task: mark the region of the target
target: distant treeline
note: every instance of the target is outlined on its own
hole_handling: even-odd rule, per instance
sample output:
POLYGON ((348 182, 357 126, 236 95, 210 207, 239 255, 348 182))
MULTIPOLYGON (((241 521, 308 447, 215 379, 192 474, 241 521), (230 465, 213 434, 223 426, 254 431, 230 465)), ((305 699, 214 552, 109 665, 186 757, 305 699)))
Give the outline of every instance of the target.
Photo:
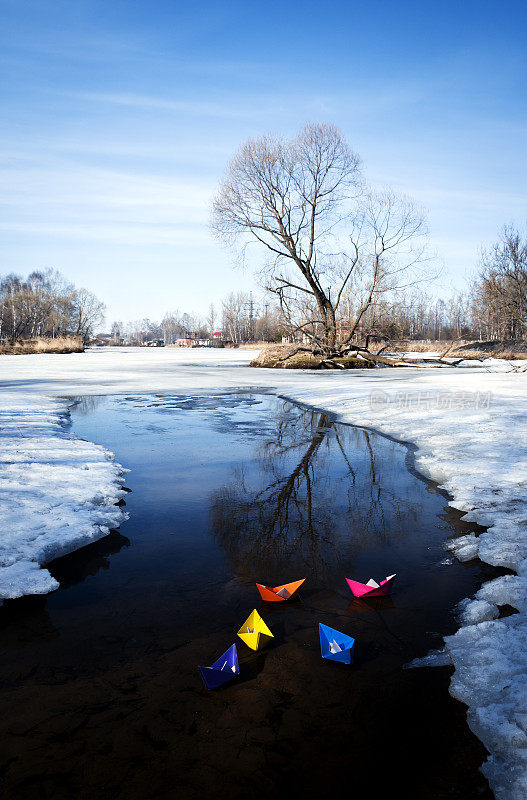
MULTIPOLYGON (((384 288, 375 295, 356 328, 353 340, 362 344, 372 337, 387 340, 450 340, 463 338, 491 341, 527 339, 527 238, 511 227, 505 227, 497 241, 481 254, 477 275, 469 289, 445 300, 436 298, 422 289, 423 283, 413 284, 403 291, 391 292, 384 288)), ((56 271, 34 271, 26 278, 11 273, 0 279, 0 341, 11 343, 37 338, 80 337, 85 343, 99 331, 103 321, 104 304, 90 291, 77 288, 56 271)), ((252 293, 230 292, 217 306, 211 305, 207 314, 203 316, 176 311, 166 314, 159 323, 146 319, 126 323, 114 321, 109 332, 113 344, 143 344, 150 340, 162 340, 167 344, 174 344, 178 338, 211 339, 220 333, 223 340, 238 344, 257 341, 278 342, 284 338, 302 342, 302 330, 292 329, 275 298, 269 303, 268 294, 254 300, 252 293)), ((362 298, 350 293, 340 302, 337 329, 340 338, 345 339, 358 313, 362 298)))
POLYGON ((281 341, 282 336, 288 332, 277 302, 255 301, 252 293, 238 292, 231 292, 219 304, 219 311, 212 303, 206 316, 202 316, 176 310, 166 314, 160 322, 152 321, 146 318, 129 322, 115 321, 111 327, 111 342, 139 345, 151 340, 163 340, 167 345, 174 344, 179 338, 192 338, 200 340, 212 339, 215 334, 221 334, 221 339, 239 344, 254 341, 281 341))
MULTIPOLYGON (((454 340, 459 339, 493 341, 521 340, 527 338, 527 240, 513 228, 506 226, 495 244, 481 254, 477 274, 469 289, 445 300, 433 297, 417 285, 398 293, 380 292, 366 311, 354 337, 358 343, 364 343, 369 336, 387 340, 454 340)), ((299 341, 302 333, 291 331, 276 302, 270 303, 263 299, 256 301, 250 293, 233 292, 220 301, 218 312, 212 304, 206 317, 176 311, 166 315, 159 323, 145 319, 129 323, 115 322, 111 330, 114 343, 142 344, 151 339, 160 339, 171 345, 180 337, 211 338, 214 332, 221 332, 224 339, 238 344, 254 341, 277 342, 284 337, 299 341)), ((344 338, 351 322, 357 315, 357 307, 361 301, 350 294, 342 303, 338 326, 339 335, 344 338)))
POLYGON ((0 340, 13 343, 25 340, 41 338, 78 337, 85 341, 91 338, 104 319, 104 304, 91 292, 85 289, 78 289, 58 272, 53 270, 43 272, 37 271, 33 272, 25 279, 19 275, 9 274, 0 278, 0 340))
MULTIPOLYGON (((519 340, 527 338, 527 238, 510 226, 504 228, 498 240, 489 248, 482 251, 475 277, 468 289, 446 300, 429 295, 422 287, 422 283, 396 294, 380 293, 367 310, 358 331, 358 338, 364 339, 368 336, 376 336, 390 340, 404 339, 421 340, 453 340, 462 338, 489 341, 519 340)), ((356 317, 358 301, 349 295, 344 306, 341 324, 345 329, 347 320, 356 317)))

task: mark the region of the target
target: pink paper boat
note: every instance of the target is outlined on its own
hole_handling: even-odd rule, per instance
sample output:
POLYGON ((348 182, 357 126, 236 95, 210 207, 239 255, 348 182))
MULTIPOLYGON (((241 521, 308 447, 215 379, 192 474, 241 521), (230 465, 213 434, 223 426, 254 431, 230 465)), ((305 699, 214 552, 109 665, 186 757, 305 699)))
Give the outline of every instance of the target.
POLYGON ((389 595, 396 576, 395 573, 394 575, 388 576, 379 583, 372 579, 371 579, 365 584, 345 578, 351 591, 355 597, 377 597, 389 595))

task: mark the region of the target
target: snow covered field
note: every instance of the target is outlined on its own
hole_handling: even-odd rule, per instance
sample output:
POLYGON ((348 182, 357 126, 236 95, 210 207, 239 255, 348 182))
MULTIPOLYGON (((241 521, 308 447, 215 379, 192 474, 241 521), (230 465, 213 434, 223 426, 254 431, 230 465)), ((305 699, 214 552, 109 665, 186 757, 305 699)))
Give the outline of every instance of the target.
POLYGON ((422 371, 416 369, 315 372, 251 369, 246 365, 257 353, 249 350, 105 349, 66 355, 0 356, 2 447, 0 474, 0 598, 53 590, 57 583, 38 565, 92 541, 120 523, 124 515, 114 504, 122 495, 123 470, 103 448, 75 439, 67 429, 67 397, 78 395, 149 392, 186 394, 253 389, 273 392, 303 404, 334 412, 340 421, 369 427, 416 445, 416 467, 451 493, 451 505, 467 513, 466 518, 488 527, 486 533, 455 540, 452 550, 459 559, 479 558, 491 564, 509 567, 517 573, 488 583, 462 607, 460 631, 446 640, 447 651, 455 666, 451 692, 469 705, 469 724, 491 753, 484 770, 497 797, 504 800, 527 797, 527 479, 526 372, 512 372, 506 361, 422 371), (498 619, 500 605, 511 604, 519 613, 498 619))

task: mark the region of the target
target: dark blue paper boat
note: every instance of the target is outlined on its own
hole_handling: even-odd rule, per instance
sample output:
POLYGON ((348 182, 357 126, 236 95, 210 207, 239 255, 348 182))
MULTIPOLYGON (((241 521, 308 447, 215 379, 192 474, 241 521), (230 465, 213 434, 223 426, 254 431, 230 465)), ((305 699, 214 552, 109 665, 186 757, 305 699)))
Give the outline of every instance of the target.
POLYGON ((349 664, 353 663, 354 655, 353 651, 355 642, 354 638, 321 623, 319 623, 319 632, 321 651, 322 657, 328 659, 343 663, 349 664))
POLYGON ((234 644, 224 653, 209 667, 199 666, 200 673, 207 689, 212 690, 217 688, 231 680, 240 673, 236 645, 234 644))

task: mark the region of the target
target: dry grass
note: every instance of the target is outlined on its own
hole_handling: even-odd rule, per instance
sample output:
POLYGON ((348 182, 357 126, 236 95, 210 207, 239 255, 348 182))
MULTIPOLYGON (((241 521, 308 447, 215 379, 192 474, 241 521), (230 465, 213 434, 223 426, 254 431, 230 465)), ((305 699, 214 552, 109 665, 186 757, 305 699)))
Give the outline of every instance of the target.
POLYGON ((424 353, 431 352, 443 354, 449 347, 447 357, 461 357, 467 359, 497 358, 511 360, 522 360, 527 359, 527 349, 524 342, 509 342, 505 343, 493 342, 463 341, 465 340, 451 341, 444 340, 436 341, 408 341, 394 343, 393 350, 400 352, 415 352, 424 353))
POLYGON ((17 341, 14 345, 4 341, 0 342, 0 355, 19 355, 41 353, 62 353, 83 352, 85 348, 81 338, 79 337, 59 337, 55 338, 39 338, 31 340, 25 340, 17 341))
POLYGON ((496 348, 495 350, 484 350, 472 349, 455 349, 447 355, 467 359, 481 359, 492 358, 510 360, 523 360, 527 359, 527 352, 518 352, 496 348))
MULTIPOLYGON (((399 352, 444 352, 453 342, 443 340, 439 341, 411 341, 393 342, 393 349, 399 352)), ((464 343, 462 342, 458 342, 458 346, 464 343)))
POLYGON ((498 355, 493 356, 499 358, 510 360, 527 360, 527 352, 514 352, 505 350, 503 351, 498 351, 498 355))

